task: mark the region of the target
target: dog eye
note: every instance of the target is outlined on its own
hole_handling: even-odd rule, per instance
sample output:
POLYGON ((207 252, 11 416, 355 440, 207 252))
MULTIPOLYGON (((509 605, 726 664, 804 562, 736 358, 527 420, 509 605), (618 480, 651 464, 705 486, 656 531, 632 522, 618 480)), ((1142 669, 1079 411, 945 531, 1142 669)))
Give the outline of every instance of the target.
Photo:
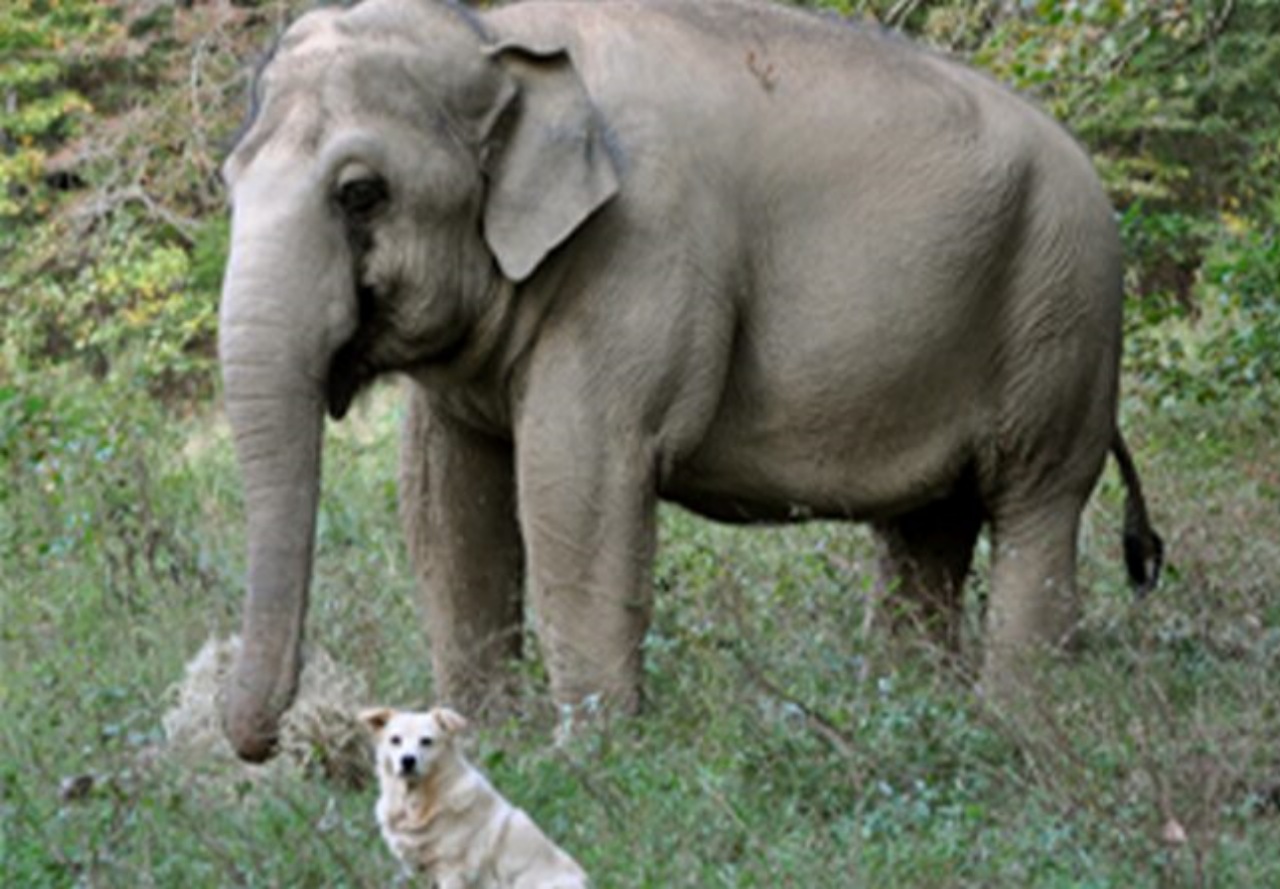
POLYGON ((397 747, 401 745, 401 737, 392 735, 390 741, 391 746, 397 747))
POLYGON ((433 745, 434 739, 430 737, 423 737, 419 740, 422 747, 429 747, 433 745))

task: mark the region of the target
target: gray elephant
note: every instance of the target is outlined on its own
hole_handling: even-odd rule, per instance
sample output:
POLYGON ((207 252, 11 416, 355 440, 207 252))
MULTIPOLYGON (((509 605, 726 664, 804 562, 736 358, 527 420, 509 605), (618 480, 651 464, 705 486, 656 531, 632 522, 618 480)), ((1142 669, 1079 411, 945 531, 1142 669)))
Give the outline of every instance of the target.
POLYGON ((960 592, 981 525, 990 522, 994 548, 983 681, 1006 687, 1028 650, 1063 640, 1077 619, 1076 554, 1079 517, 1111 449, 1119 453, 1130 490, 1126 548, 1136 583, 1153 583, 1160 556, 1116 422, 1123 269, 1113 213, 1084 152, 1052 121, 984 76, 891 37, 794 10, 738 0, 535 0, 481 13, 441 0, 371 0, 348 10, 318 9, 290 27, 256 81, 254 113, 226 165, 234 222, 219 325, 225 399, 247 492, 249 563, 242 652, 227 696, 226 730, 243 758, 265 758, 295 689, 311 568, 324 411, 340 419, 359 390, 380 374, 400 371, 410 382, 402 452, 401 513, 423 587, 439 698, 470 709, 518 651, 526 593, 557 702, 572 705, 594 695, 624 710, 637 705, 659 497, 733 523, 834 517, 874 523, 896 592, 944 642, 957 642, 960 592))

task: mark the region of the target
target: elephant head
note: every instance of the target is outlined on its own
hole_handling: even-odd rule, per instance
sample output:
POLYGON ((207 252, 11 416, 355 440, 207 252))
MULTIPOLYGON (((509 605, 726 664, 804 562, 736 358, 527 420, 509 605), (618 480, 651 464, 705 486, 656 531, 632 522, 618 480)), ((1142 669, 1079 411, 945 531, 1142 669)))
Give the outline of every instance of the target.
POLYGON ((296 689, 312 559, 324 412, 340 419, 361 387, 382 372, 448 364, 477 349, 477 321, 539 269, 541 262, 615 193, 618 184, 599 120, 564 48, 502 41, 469 12, 451 3, 372 0, 350 10, 318 9, 289 28, 256 81, 251 119, 224 168, 233 206, 232 241, 222 294, 219 346, 225 401, 246 491, 248 570, 242 649, 228 690, 223 722, 239 755, 257 761, 271 756, 279 720, 296 689))

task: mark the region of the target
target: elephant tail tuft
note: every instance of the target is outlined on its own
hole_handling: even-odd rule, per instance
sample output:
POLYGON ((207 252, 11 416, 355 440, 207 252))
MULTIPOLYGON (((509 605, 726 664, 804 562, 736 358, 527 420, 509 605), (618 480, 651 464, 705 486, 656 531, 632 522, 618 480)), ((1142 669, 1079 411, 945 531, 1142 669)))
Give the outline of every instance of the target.
POLYGON ((1117 428, 1113 434, 1111 450, 1117 461, 1126 490, 1126 497, 1123 530, 1123 543, 1125 563, 1135 598, 1141 599, 1157 587, 1164 562, 1164 542, 1151 524, 1138 473, 1125 441, 1117 428))

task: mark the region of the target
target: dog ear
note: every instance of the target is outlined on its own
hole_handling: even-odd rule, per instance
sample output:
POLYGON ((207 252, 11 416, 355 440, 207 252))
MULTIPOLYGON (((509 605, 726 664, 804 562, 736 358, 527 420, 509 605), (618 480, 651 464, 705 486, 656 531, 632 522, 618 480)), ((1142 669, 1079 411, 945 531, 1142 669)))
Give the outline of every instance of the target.
POLYGON ((440 707, 435 709, 434 713, 438 724, 447 735, 456 735, 464 731, 468 726, 467 720, 461 715, 446 707, 440 707))
POLYGON ((393 716, 394 710, 384 707, 364 709, 359 715, 358 719, 370 733, 376 736, 382 731, 393 716))

